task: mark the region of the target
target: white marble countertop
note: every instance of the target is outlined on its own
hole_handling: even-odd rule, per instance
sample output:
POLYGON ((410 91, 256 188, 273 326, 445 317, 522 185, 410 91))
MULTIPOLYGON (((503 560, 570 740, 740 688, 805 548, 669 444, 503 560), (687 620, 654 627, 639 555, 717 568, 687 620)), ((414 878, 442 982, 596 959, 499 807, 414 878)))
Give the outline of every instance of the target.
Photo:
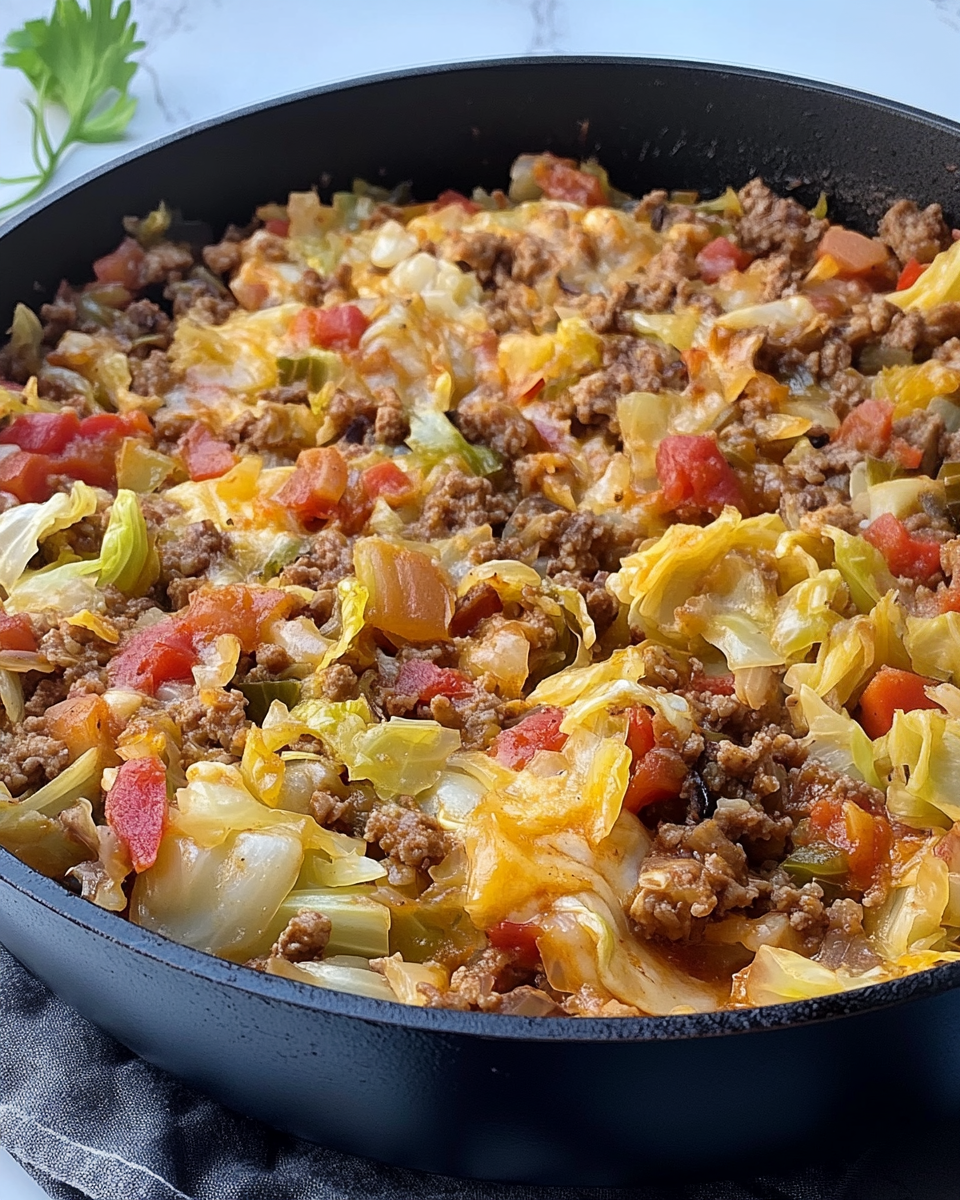
MULTIPOLYGON (((740 0, 734 7, 704 0, 481 0, 469 5, 450 0, 366 0, 359 22, 356 6, 323 0, 275 0, 266 8, 260 0, 132 0, 141 37, 147 42, 133 89, 140 102, 124 143, 79 148, 64 162, 56 181, 62 184, 136 146, 191 123, 266 98, 336 80, 427 63, 551 53, 631 54, 735 63, 819 79, 881 95, 960 120, 956 65, 960 51, 960 0, 808 0, 799 8, 774 0, 740 0)), ((19 72, 0 69, 0 174, 11 176, 29 171, 29 117, 22 103, 29 91, 19 72)), ((0 1151, 0 1199, 42 1200, 43 1193, 7 1155, 0 1151)), ((52 0, 0 0, 0 36, 52 8, 52 0)))

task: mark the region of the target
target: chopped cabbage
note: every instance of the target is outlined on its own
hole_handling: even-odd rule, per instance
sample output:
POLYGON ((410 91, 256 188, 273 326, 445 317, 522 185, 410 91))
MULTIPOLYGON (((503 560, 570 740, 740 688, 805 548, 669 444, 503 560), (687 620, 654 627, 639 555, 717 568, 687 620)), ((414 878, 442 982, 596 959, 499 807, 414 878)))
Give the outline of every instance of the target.
POLYGON ((800 710, 809 731, 803 743, 808 751, 809 757, 842 774, 861 779, 874 787, 884 787, 875 767, 873 744, 860 725, 844 712, 838 712, 825 703, 811 687, 801 686, 798 693, 800 710))
POLYGON ((410 413, 410 433, 406 439, 409 446, 424 466, 432 466, 451 456, 460 456, 475 475, 491 475, 501 468, 502 462, 497 452, 485 446, 469 444, 443 412, 433 408, 423 408, 410 413))
POLYGON ((949 249, 938 254, 913 285, 906 289, 889 293, 886 298, 891 303, 904 310, 914 309, 925 311, 947 302, 960 299, 960 243, 955 242, 949 249))
POLYGON ((918 674, 948 681, 960 681, 960 612, 948 612, 935 617, 907 617, 904 643, 909 656, 912 669, 918 674))
POLYGON ((26 503, 17 505, 0 514, 0 587, 9 592, 23 573, 29 561, 37 552, 39 544, 46 536, 70 526, 96 512, 97 500, 95 491, 83 482, 75 482, 69 493, 57 493, 42 504, 26 503))
POLYGON ((127 594, 142 595, 155 581, 159 574, 159 561, 155 550, 150 541, 138 497, 133 491, 121 488, 117 493, 103 538, 99 560, 99 582, 101 586, 112 584, 127 594))

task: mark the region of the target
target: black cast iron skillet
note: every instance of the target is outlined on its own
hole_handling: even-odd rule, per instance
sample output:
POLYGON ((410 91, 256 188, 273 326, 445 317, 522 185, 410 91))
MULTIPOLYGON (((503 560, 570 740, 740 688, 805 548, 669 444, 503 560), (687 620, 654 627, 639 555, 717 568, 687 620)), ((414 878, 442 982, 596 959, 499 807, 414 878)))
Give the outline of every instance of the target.
MULTIPOLYGON (((785 1170, 838 1142, 849 1152, 876 1129, 905 1139, 960 1115, 960 962, 854 993, 756 1010, 661 1018, 573 1021, 414 1009, 259 975, 165 940, 94 907, 0 851, 0 941, 60 996, 142 1056, 193 1083, 229 1106, 297 1135, 382 1160, 450 1174, 560 1184, 628 1184, 662 1175, 714 1174, 773 1163, 785 1170)), ((161 142, 65 189, 13 221, 0 239, 0 323, 20 299, 37 305, 65 278, 89 279, 91 261, 117 244, 123 214, 147 212, 161 200, 218 228, 292 189, 348 187, 354 175, 390 184, 409 178, 421 199, 448 188, 501 187, 516 154, 548 148, 567 157, 598 156, 617 185, 638 195, 654 187, 695 188, 709 194, 757 175, 811 204, 826 189, 833 219, 868 229, 896 196, 940 202, 954 223, 959 213, 960 127, 920 112, 843 90, 737 69, 643 60, 565 58, 524 60, 433 69, 339 85, 249 109, 161 142)))

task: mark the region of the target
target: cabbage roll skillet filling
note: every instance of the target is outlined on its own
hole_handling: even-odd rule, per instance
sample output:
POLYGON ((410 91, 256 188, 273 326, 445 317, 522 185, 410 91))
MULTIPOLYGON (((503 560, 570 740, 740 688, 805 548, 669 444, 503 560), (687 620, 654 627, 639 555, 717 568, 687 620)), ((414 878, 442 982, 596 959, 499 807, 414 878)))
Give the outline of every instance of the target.
POLYGON ((83 285, 64 284, 38 314, 20 304, 0 360, 0 843, 36 869, 144 928, 263 973, 419 1006, 545 1016, 661 1015, 770 1004, 859 988, 960 958, 960 246, 937 205, 897 200, 868 237, 753 180, 716 198, 657 190, 637 200, 615 189, 600 166, 541 155, 518 158, 507 191, 445 192, 430 204, 361 183, 323 203, 315 191, 295 193, 209 245, 167 207, 124 222, 126 235, 83 285))

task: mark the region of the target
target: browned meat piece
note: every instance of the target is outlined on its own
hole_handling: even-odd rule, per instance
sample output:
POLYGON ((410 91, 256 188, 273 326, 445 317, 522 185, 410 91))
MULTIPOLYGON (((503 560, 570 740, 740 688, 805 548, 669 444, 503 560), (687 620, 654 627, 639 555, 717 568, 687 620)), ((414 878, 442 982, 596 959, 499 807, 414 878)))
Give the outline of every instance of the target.
POLYGON ((153 349, 145 359, 134 360, 131 364, 132 390, 141 396, 163 396, 177 381, 178 375, 173 369, 165 352, 159 349, 153 349))
POLYGON ((5 785, 13 796, 17 796, 29 787, 37 787, 54 778, 69 764, 69 751, 63 743, 46 732, 46 724, 43 716, 29 716, 18 726, 0 732, 0 783, 5 785))
POLYGON ((454 1009, 464 1011, 475 1009, 482 1011, 503 1011, 505 997, 516 987, 525 985, 533 973, 518 968, 512 954, 505 950, 490 947, 473 956, 466 964, 457 968, 452 974, 449 988, 442 991, 429 985, 422 986, 430 1007, 454 1009))
POLYGON ((334 663, 325 669, 318 677, 321 692, 326 699, 336 702, 342 702, 356 697, 358 681, 355 673, 352 668, 342 663, 334 663))
POLYGON ((508 460, 515 460, 537 443, 537 433, 532 424, 513 406, 489 394, 476 393, 462 400, 457 409, 457 423, 465 438, 470 442, 479 442, 491 447, 508 460))
POLYGON ((451 850, 451 839, 435 819, 414 808, 405 808, 395 803, 387 803, 374 808, 367 819, 364 833, 365 841, 378 845, 385 857, 384 862, 390 883, 396 886, 413 883, 416 879, 417 873, 442 860, 451 850))
POLYGON ((243 751, 248 723, 244 714, 246 699, 238 690, 220 691, 213 705, 204 703, 195 695, 172 704, 169 711, 182 736, 182 756, 184 767, 199 761, 230 763, 238 761, 243 751))
POLYGON ((367 819, 374 804, 373 792, 365 791, 359 785, 348 785, 345 796, 338 795, 321 788, 314 793, 309 804, 309 812, 321 826, 362 838, 367 819))
POLYGON ((620 430, 615 419, 618 398, 631 392, 659 392, 665 389, 681 389, 686 381, 686 371, 681 361, 670 358, 667 352, 650 339, 627 337, 606 340, 604 347, 604 364, 602 368, 585 376, 574 384, 557 402, 558 415, 573 416, 584 425, 608 423, 612 434, 620 430))
POLYGON ((334 588, 339 581, 353 573, 353 555, 351 542, 339 530, 325 529, 317 534, 309 551, 284 568, 280 576, 281 585, 305 587, 314 590, 326 587, 334 588))
POLYGON ((173 316, 176 318, 188 315, 194 320, 204 324, 215 325, 222 324, 237 308, 237 304, 233 297, 222 288, 214 286, 215 281, 209 279, 190 279, 169 283, 164 291, 164 297, 172 303, 173 316))
POLYGON ((644 936, 689 941, 708 917, 719 917, 734 909, 750 907, 760 894, 760 888, 747 876, 747 859, 743 848, 728 839, 716 821, 708 819, 694 826, 662 825, 649 855, 642 865, 636 895, 630 907, 630 914, 644 936))
POLYGON ((609 573, 605 571, 598 572, 593 579, 586 578, 574 571, 561 570, 554 573, 552 577, 556 583, 576 588, 585 599, 588 612, 596 627, 598 636, 602 636, 619 614, 619 603, 606 587, 606 580, 609 573))
POLYGON ((71 289, 68 284, 62 282, 53 303, 41 305, 40 314, 43 324, 43 342, 48 345, 56 345, 65 332, 76 327, 77 312, 71 289))
POLYGON ((188 247, 164 241, 146 251, 140 269, 140 286, 144 287, 155 284, 175 282, 183 278, 193 265, 193 255, 188 247))
POLYGON ((836 772, 814 759, 810 759, 802 765, 790 771, 790 785, 785 794, 785 810, 796 820, 809 815, 810 810, 819 800, 832 801, 851 801, 871 812, 883 811, 884 794, 866 783, 836 772))
POLYGON ((378 390, 377 397, 378 402, 374 422, 374 439, 378 444, 395 445, 401 444, 409 434, 410 426, 403 404, 395 389, 386 387, 378 390))
POLYGON ((922 474, 935 476, 939 466, 939 443, 945 431, 944 420, 939 414, 920 409, 894 422, 892 430, 894 438, 900 438, 910 446, 920 450, 923 456, 918 469, 922 474))
POLYGON ((922 263, 928 263, 942 250, 949 248, 951 241, 950 231, 943 219, 941 206, 933 203, 921 211, 913 200, 900 199, 891 206, 879 223, 878 231, 880 239, 888 245, 903 265, 913 258, 922 263))
POLYGON ((220 275, 228 275, 239 269, 242 259, 241 249, 237 242, 224 240, 219 243, 203 247, 202 255, 205 265, 214 273, 220 275))
POLYGON ((696 277, 698 273, 694 255, 686 248, 677 242, 668 242, 653 257, 644 269, 631 297, 631 303, 646 312, 662 312, 669 309, 682 282, 696 277))
POLYGON ((300 419, 301 409, 297 406, 262 401, 224 427, 223 437, 243 450, 260 453, 265 452, 271 453, 279 458, 294 462, 301 451, 314 443, 315 429, 300 419))
POLYGON ((741 246, 750 253, 759 256, 775 253, 787 254, 793 269, 806 269, 811 265, 816 246, 827 227, 827 222, 812 218, 806 209, 794 200, 777 196, 759 179, 753 179, 737 193, 744 211, 739 223, 738 232, 741 246))
POLYGON ((960 335, 960 302, 947 302, 925 312, 912 310, 895 315, 889 330, 881 341, 884 346, 914 352, 918 358, 928 357, 945 343, 960 335))
POLYGON ((184 606, 193 590, 200 584, 211 568, 229 549, 229 538, 210 519, 190 524, 170 537, 161 537, 157 547, 160 559, 161 571, 160 581, 165 586, 173 608, 178 609, 184 606))
MULTIPOLYGON (((452 699, 445 696, 437 696, 429 704, 428 715, 446 727, 460 730, 462 745, 465 750, 485 749, 502 729, 507 716, 513 713, 518 706, 515 701, 505 701, 492 692, 479 687, 471 695, 452 699)), ((393 710, 393 697, 387 691, 384 695, 385 710, 389 712, 393 710)), ((397 707, 402 710, 403 700, 402 696, 397 707)))
POLYGON ((332 924, 327 916, 319 912, 308 909, 301 909, 287 924, 270 951, 271 956, 281 958, 292 963, 320 960, 331 936, 332 924))
POLYGON ((494 488, 489 479, 468 474, 454 467, 434 483, 424 501, 422 513, 414 536, 429 541, 445 537, 459 531, 485 524, 500 525, 509 518, 515 503, 510 495, 494 488))
POLYGON ((554 544, 540 548, 550 555, 546 564, 547 574, 554 575, 563 572, 571 572, 579 575, 594 574, 599 568, 599 552, 610 531, 604 519, 589 512, 572 513, 563 513, 559 521, 554 544))
POLYGON ((102 640, 90 631, 78 626, 72 626, 65 619, 54 628, 43 634, 39 642, 39 651, 57 670, 57 675, 68 690, 102 693, 106 688, 106 668, 115 650, 114 646, 102 640))

